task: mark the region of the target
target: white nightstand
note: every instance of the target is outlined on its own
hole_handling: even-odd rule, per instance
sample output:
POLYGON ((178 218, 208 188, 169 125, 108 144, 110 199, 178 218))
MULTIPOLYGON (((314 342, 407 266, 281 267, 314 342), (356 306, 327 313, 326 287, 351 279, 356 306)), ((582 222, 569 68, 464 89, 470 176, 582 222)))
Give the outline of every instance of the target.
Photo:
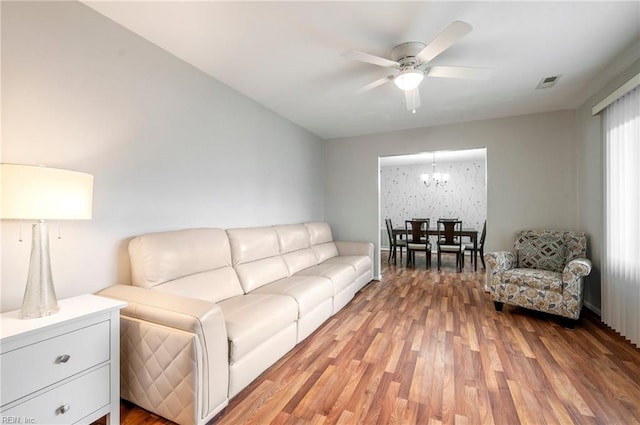
POLYGON ((89 424, 107 414, 107 424, 118 425, 120 417, 119 378, 119 310, 126 306, 125 302, 93 295, 84 295, 59 301, 60 311, 54 315, 36 319, 20 320, 17 311, 3 313, 0 317, 0 424, 89 424))

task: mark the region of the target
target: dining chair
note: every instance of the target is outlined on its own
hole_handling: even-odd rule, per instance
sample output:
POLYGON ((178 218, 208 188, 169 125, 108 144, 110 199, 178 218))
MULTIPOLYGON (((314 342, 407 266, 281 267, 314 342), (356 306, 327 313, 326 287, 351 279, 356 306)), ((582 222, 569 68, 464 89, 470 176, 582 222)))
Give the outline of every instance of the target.
POLYGON ((441 267, 441 254, 443 253, 456 255, 456 266, 459 271, 462 271, 464 264, 464 254, 465 246, 462 242, 462 237, 459 235, 456 236, 456 232, 460 232, 462 228, 462 221, 458 220, 439 219, 437 223, 437 253, 438 271, 441 267))
POLYGON ((415 266, 415 252, 418 251, 425 252, 426 259, 425 260, 426 264, 425 268, 430 268, 431 264, 431 244, 428 237, 429 219, 423 219, 419 220, 405 220, 405 238, 407 245, 407 268, 411 262, 415 266))
MULTIPOLYGON (((480 259, 482 263, 483 269, 486 269, 484 257, 484 247, 486 236, 486 221, 485 219, 480 238, 476 245, 478 251, 480 255, 480 259)), ((474 250, 474 245, 473 241, 463 243, 465 246, 465 251, 471 251, 471 264, 473 265, 477 260, 476 252, 474 250)))
POLYGON ((390 246, 389 252, 388 263, 390 263, 392 257, 394 261, 394 265, 396 265, 397 249, 398 247, 400 250, 400 261, 402 265, 403 249, 407 247, 406 240, 399 240, 394 236, 393 227, 391 219, 385 219, 385 223, 387 230, 390 246))

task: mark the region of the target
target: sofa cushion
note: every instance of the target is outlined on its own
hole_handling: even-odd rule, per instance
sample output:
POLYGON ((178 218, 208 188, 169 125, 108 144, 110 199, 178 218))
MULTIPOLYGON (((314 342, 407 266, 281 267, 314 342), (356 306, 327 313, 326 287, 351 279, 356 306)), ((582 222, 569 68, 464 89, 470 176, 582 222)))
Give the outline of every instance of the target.
POLYGON ((301 270, 319 264, 315 254, 310 248, 306 248, 284 254, 281 256, 286 264, 291 276, 301 270))
POLYGON ((355 268, 356 276, 360 276, 365 273, 369 273, 372 267, 371 258, 367 256, 363 256, 355 255, 351 256, 342 255, 325 260, 324 264, 348 264, 355 268))
POLYGON ((240 228, 227 230, 231 251, 231 258, 243 289, 247 293, 266 284, 289 276, 290 274, 284 261, 280 254, 278 236, 274 227, 262 227, 258 228, 240 228))
POLYGON ((318 263, 322 263, 328 259, 338 256, 338 252, 337 248, 333 242, 324 243, 312 246, 311 250, 312 250, 315 256, 318 263))
POLYGON ((282 295, 262 294, 248 294, 232 298, 218 303, 222 310, 226 326, 229 343, 229 360, 232 364, 292 323, 298 319, 298 305, 292 297, 282 295))
POLYGON ((309 234, 310 242, 311 246, 317 245, 333 241, 331 230, 330 226, 326 223, 322 222, 312 222, 304 224, 309 234))
POLYGON ((295 299, 298 304, 299 317, 303 317, 314 309, 324 301, 333 297, 333 283, 327 278, 316 276, 292 276, 277 281, 261 287, 252 292, 252 294, 274 294, 287 295, 295 299))
POLYGON ((295 224, 293 225, 285 225, 273 226, 273 228, 276 232, 278 239, 281 254, 284 254, 295 251, 310 248, 310 237, 307 228, 302 224, 295 224))
POLYGON ((310 248, 310 239, 308 229, 303 224, 287 225, 273 226, 277 234, 280 248, 280 253, 284 260, 291 275, 305 268, 318 264, 317 258, 310 248))
POLYGON ((231 267, 224 267, 215 270, 199 273, 156 285, 153 289, 162 292, 180 295, 187 297, 201 299, 215 303, 244 293, 242 289, 235 270, 231 267))
POLYGON ((528 268, 545 270, 557 272, 562 272, 565 264, 566 249, 563 237, 561 233, 553 232, 542 232, 539 234, 522 234, 516 241, 516 249, 518 256, 518 268, 528 268))
POLYGON ((330 264, 325 263, 307 268, 298 272, 295 276, 319 276, 327 278, 331 280, 333 284, 333 295, 335 296, 354 283, 356 276, 355 269, 351 265, 345 264, 330 264))
POLYGON ((129 242, 129 251, 131 259, 133 284, 137 286, 150 287, 178 278, 231 265, 231 259, 229 251, 229 243, 224 229, 206 228, 201 228, 145 234, 135 237, 129 242))
POLYGON ((502 280, 504 284, 511 284, 523 287, 524 286, 539 290, 548 291, 562 292, 562 273, 539 269, 516 268, 514 269, 506 270, 502 272, 502 280))
POLYGON ((200 228, 145 234, 133 238, 129 244, 132 274, 132 283, 137 286, 148 287, 155 287, 161 291, 174 293, 195 298, 202 298, 214 302, 244 293, 232 266, 229 243, 226 232, 222 229, 208 228, 200 228))
POLYGON ((282 257, 280 255, 238 265, 235 268, 235 269, 245 293, 248 293, 264 285, 281 279, 289 276, 290 274, 282 257))
POLYGON ((234 266, 279 255, 280 251, 277 233, 273 227, 260 227, 258 228, 246 228, 228 229, 227 232, 231 249, 231 259, 234 266))

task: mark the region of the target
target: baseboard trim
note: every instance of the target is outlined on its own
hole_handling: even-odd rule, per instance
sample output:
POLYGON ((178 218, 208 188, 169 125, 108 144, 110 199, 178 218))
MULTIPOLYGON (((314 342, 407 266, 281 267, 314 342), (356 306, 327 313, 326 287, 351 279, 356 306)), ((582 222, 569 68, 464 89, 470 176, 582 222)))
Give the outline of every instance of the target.
POLYGON ((600 317, 601 317, 601 310, 590 303, 584 300, 583 305, 596 314, 600 317))

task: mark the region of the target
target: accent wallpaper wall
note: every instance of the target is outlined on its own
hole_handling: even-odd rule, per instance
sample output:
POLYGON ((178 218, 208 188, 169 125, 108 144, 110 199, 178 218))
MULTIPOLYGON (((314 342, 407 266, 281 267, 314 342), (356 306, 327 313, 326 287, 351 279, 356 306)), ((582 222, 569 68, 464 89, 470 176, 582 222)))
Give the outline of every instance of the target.
MULTIPOLYGON (((431 176, 432 164, 421 164, 380 167, 380 188, 381 228, 386 237, 385 218, 391 218, 394 227, 403 227, 405 220, 413 218, 430 218, 432 227, 436 227, 437 218, 459 218, 463 223, 463 227, 475 228, 481 231, 487 211, 486 170, 485 160, 459 162, 437 163, 437 172, 450 174, 450 179, 446 185, 437 187, 432 183, 428 187, 424 185, 420 177, 424 172, 431 176)), ((388 247, 388 238, 384 237, 382 245, 388 247)))

